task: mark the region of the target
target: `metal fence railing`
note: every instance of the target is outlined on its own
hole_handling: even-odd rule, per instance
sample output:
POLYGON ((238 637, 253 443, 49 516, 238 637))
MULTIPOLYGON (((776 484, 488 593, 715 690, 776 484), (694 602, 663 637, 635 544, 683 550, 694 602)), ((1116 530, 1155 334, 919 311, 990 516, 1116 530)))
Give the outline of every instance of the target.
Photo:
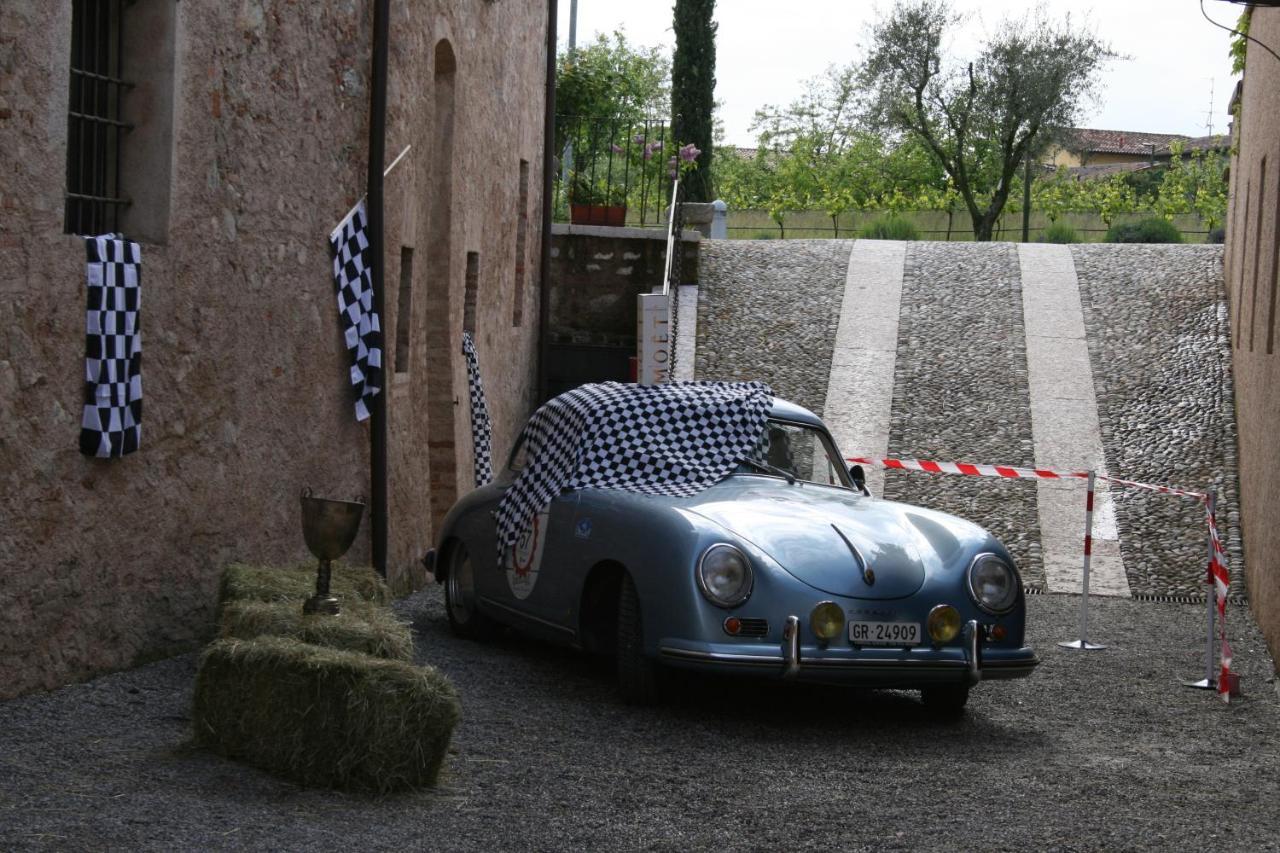
MULTIPOLYGON (((945 211, 904 211, 872 210, 845 213, 835 218, 820 210, 784 211, 781 224, 766 210, 731 209, 728 213, 727 230, 729 239, 786 239, 855 238, 871 223, 891 215, 911 222, 921 240, 954 241, 972 241, 973 235, 968 214, 958 211, 949 216, 945 211)), ((1068 211, 1058 216, 1056 222, 1074 229, 1080 242, 1100 242, 1110 227, 1096 211, 1068 211)), ((1172 223, 1182 235, 1186 243, 1210 242, 1211 228, 1196 214, 1182 214, 1172 217, 1172 223)), ((1022 214, 1013 210, 1000 217, 993 232, 993 239, 999 241, 1020 241, 1022 214)), ((1033 211, 1030 224, 1031 241, 1040 240, 1052 222, 1041 212, 1033 211)), ((1156 215, 1148 212, 1117 214, 1113 219, 1114 223, 1136 222, 1156 215)))
POLYGON ((667 119, 648 118, 640 119, 558 116, 556 120, 556 149, 559 154, 558 168, 554 180, 553 212, 555 220, 597 225, 659 227, 667 225, 666 209, 672 185, 671 158, 677 154, 667 119))

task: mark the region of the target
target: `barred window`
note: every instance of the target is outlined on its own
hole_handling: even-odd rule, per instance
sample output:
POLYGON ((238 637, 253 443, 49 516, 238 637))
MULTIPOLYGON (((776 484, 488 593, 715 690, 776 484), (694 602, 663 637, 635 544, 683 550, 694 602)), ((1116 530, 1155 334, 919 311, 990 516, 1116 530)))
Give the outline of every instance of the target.
POLYGON ((65 214, 64 229, 67 233, 96 234, 120 230, 121 211, 130 202, 122 196, 120 181, 121 148, 131 126, 124 121, 122 105, 132 84, 123 79, 125 0, 73 0, 65 214))

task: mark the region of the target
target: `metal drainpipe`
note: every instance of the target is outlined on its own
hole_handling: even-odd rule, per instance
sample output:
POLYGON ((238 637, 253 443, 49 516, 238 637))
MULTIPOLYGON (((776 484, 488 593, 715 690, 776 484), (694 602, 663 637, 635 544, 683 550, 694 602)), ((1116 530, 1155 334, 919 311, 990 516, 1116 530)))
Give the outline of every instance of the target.
MULTIPOLYGON (((383 171, 385 155, 385 143, 389 0, 374 0, 373 46, 367 191, 369 250, 372 262, 373 308, 379 318, 384 318, 384 262, 383 171)), ((370 456, 372 561, 377 571, 385 578, 387 573, 388 510, 387 503, 387 381, 384 356, 383 386, 372 401, 370 433, 370 456)), ((384 339, 382 348, 385 354, 387 343, 384 339)))
POLYGON ((546 69, 544 123, 544 177, 539 291, 537 376, 538 404, 547 401, 549 394, 548 358, 549 344, 549 307, 551 252, 551 231, 553 210, 554 172, 556 54, 557 24, 557 0, 548 0, 548 17, 546 47, 546 69))

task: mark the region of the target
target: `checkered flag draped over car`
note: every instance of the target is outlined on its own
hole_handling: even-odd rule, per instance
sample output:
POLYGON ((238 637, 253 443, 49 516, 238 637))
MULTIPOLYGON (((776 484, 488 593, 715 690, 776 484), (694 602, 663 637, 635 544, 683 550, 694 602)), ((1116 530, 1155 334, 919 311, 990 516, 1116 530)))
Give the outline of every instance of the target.
POLYGON ((137 450, 140 443, 142 405, 140 312, 141 256, 139 244, 115 235, 85 237, 87 256, 87 297, 85 383, 80 449, 83 454, 102 458, 119 457, 137 450))
POLYGON ((536 411, 524 429, 527 464, 500 502, 497 513, 497 537, 499 556, 557 495, 573 489, 603 488, 677 497, 691 496, 719 481, 760 446, 773 393, 763 383, 684 382, 647 386, 611 382, 585 385, 554 398, 536 411))
POLYGON ((331 233, 329 238, 333 263, 333 275, 346 345, 352 357, 351 383, 355 392, 355 409, 358 422, 369 418, 368 402, 382 390, 382 337, 379 316, 373 309, 372 267, 368 254, 369 242, 366 235, 367 218, 365 204, 362 200, 331 233))
POLYGON ((491 426, 473 338, 469 331, 464 331, 462 349, 467 364, 474 457, 474 475, 477 488, 493 480, 491 444, 491 426))

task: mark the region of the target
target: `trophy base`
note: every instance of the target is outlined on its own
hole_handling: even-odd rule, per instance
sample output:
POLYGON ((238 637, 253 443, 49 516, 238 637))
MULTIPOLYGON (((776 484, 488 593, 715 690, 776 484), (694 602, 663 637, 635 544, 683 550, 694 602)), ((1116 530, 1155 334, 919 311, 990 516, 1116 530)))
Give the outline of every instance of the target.
POLYGON ((340 611, 339 600, 331 595, 325 596, 317 594, 309 598, 304 602, 303 609, 304 614, 311 615, 318 614, 337 615, 340 611))

